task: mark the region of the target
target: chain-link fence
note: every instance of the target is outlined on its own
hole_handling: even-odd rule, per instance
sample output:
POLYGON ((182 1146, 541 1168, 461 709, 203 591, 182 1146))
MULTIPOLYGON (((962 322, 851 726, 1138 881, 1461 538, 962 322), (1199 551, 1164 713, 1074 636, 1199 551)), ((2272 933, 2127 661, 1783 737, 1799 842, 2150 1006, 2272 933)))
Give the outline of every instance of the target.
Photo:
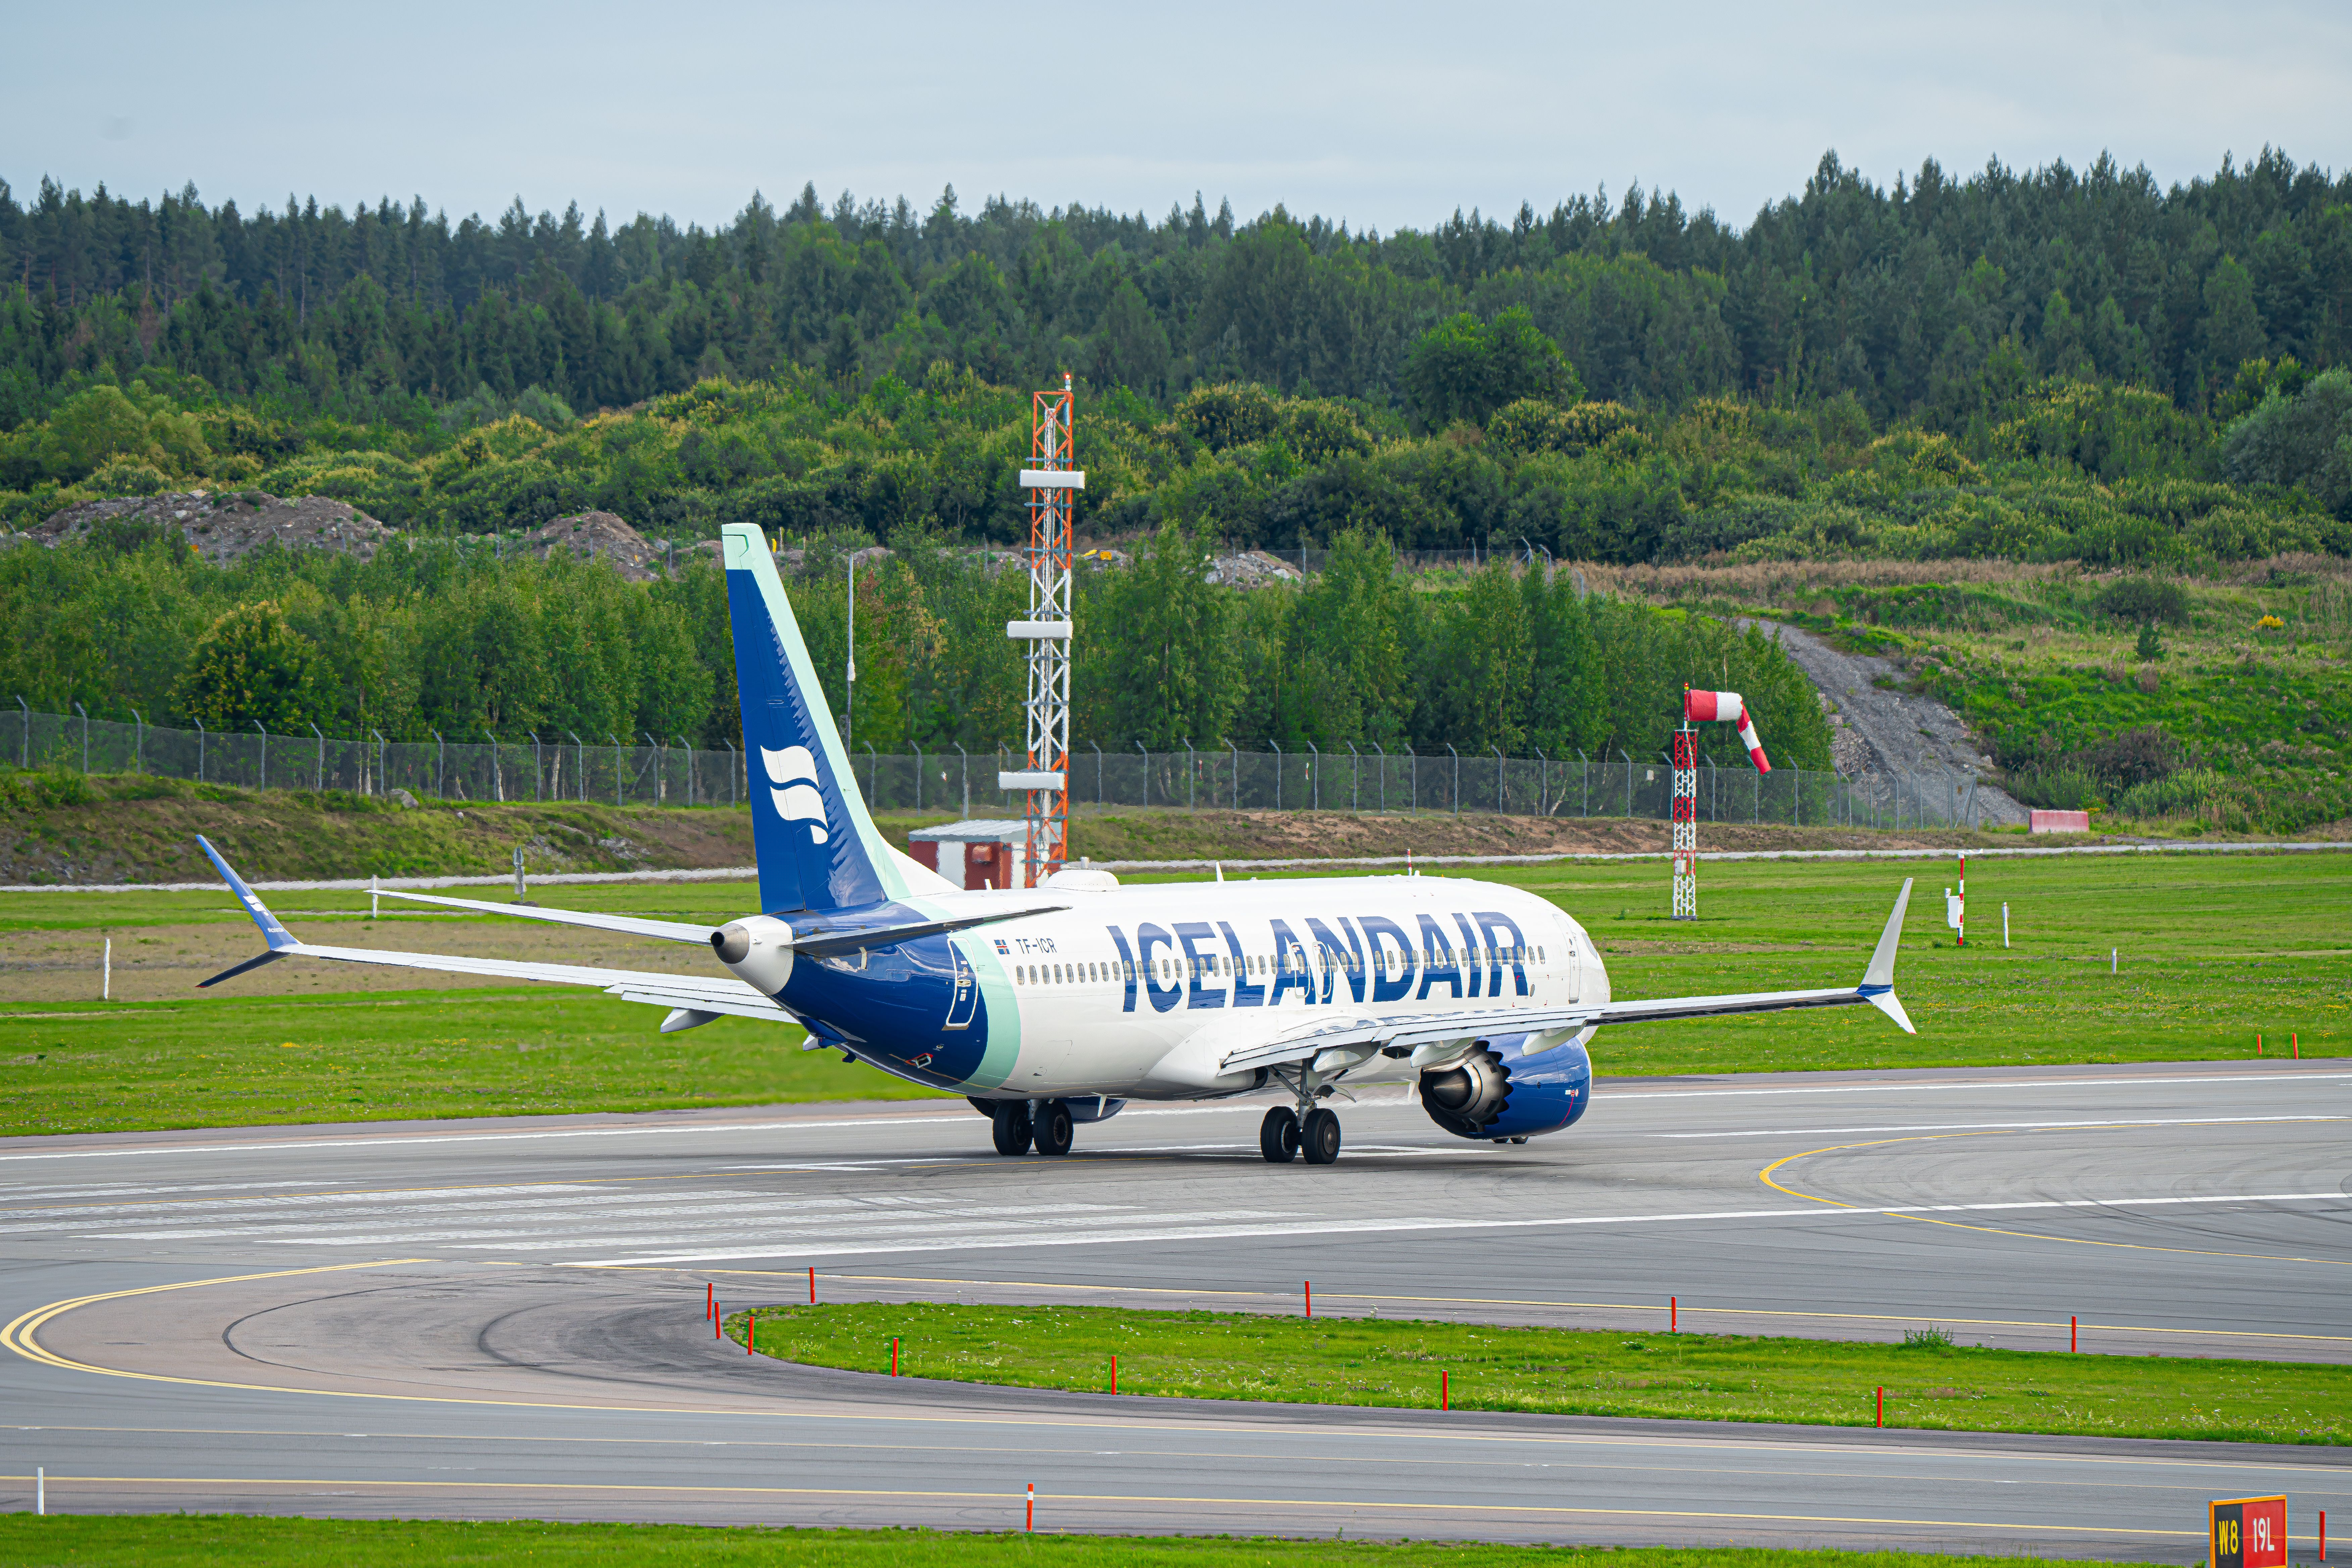
MULTIPOLYGON (((338 790, 379 796, 402 789, 419 796, 480 802, 589 800, 624 805, 738 805, 745 797, 742 753, 641 736, 634 746, 608 734, 601 744, 576 735, 414 742, 177 729, 34 711, 19 705, 14 760, 22 767, 156 775, 252 788, 338 790)), ((1167 752, 1088 748, 1073 754, 1067 783, 1074 805, 1671 818, 1672 781, 1665 757, 1644 761, 1621 750, 1603 756, 1535 757, 1351 748, 1344 752, 1192 749, 1167 752)), ((1893 828, 1977 824, 1974 780, 1958 781, 1951 794, 1875 776, 1784 769, 1761 776, 1745 763, 1720 768, 1706 759, 1696 772, 1698 820, 1893 828)), ((1025 764, 1004 751, 885 753, 868 748, 851 761, 871 809, 1019 816, 1024 796, 996 788, 998 771, 1025 764)))

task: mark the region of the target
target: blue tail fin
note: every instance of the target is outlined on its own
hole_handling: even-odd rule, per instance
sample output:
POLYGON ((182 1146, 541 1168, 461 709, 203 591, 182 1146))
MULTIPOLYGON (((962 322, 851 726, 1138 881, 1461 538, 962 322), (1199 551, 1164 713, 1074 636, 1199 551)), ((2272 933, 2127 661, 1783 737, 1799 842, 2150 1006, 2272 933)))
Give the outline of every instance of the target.
POLYGON ((868 815, 762 532, 756 526, 731 523, 722 530, 722 547, 735 650, 761 904, 766 912, 837 910, 908 897, 905 880, 868 815))

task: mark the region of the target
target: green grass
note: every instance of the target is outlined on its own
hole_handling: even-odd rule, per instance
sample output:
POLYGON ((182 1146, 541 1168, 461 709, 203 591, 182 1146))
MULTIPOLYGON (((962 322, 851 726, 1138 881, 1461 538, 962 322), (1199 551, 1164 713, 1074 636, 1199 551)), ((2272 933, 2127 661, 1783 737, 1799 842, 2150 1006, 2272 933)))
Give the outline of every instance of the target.
MULTIPOLYGON (((784 1360, 871 1373, 888 1372, 893 1335, 898 1339, 901 1374, 1010 1385, 1108 1392, 1111 1356, 1118 1356, 1119 1393, 1292 1403, 1438 1408, 1444 1373, 1454 1408, 1867 1426, 1875 1423, 1875 1388, 1885 1387, 1888 1427, 2334 1445, 2352 1441, 2352 1369, 2303 1363, 2014 1352, 1938 1342, 1897 1345, 1786 1338, 1512 1328, 1429 1321, 1139 1311, 1103 1308, 859 1303, 757 1309, 760 1351, 784 1360)), ((732 1315, 727 1331, 740 1343, 748 1314, 732 1315)))
POLYGON ((998 1568, 999 1564, 1045 1563, 1062 1568, 2060 1568, 2055 1562, 2030 1557, 1966 1558, 1930 1553, 1731 1548, 1559 1548, 1440 1542, 1388 1542, 1227 1537, 1185 1538, 847 1530, 718 1529, 696 1525, 322 1520, 215 1515, 32 1517, 0 1513, 0 1560, 23 1565, 134 1563, 141 1568, 209 1568, 222 1561, 301 1563, 308 1568, 367 1568, 384 1563, 489 1567, 528 1562, 537 1568, 686 1561, 699 1564, 810 1563, 830 1568, 889 1568, 917 1561, 940 1568, 998 1568))
MULTIPOLYGON (((1604 1075, 2252 1058, 2257 1030, 2275 1056, 2296 1036, 2305 1057, 2352 1053, 2352 858, 2324 855, 2189 855, 1975 861, 1970 868, 1971 945, 1957 950, 1941 921, 1950 862, 1702 861, 1699 921, 1667 921, 1664 861, 1467 868, 1458 874, 1528 887, 1582 919, 1604 950, 1617 996, 1837 984, 1856 981, 1901 879, 1917 878, 1896 982, 1920 1033, 1908 1037, 1864 1008, 1608 1029, 1593 1047, 1604 1075), (2011 904, 2013 947, 2000 947, 2001 902, 2011 904)), ((581 991, 528 988, 243 997, 211 994, 148 1004, 0 1002, 11 1049, 0 1058, 0 1133, 659 1108, 928 1094, 824 1052, 800 1052, 798 1030, 734 1019, 662 1037, 653 1011, 581 991)), ((226 894, 0 894, 0 932, 112 933, 121 959, 145 932, 247 921, 226 894)), ((549 888, 546 902, 685 919, 725 917, 756 901, 744 884, 695 883, 549 888)), ((303 893, 278 900, 294 930, 331 942, 365 917, 365 894, 303 893)), ((463 952, 487 916, 401 914, 404 946, 463 952)))
POLYGON ((0 1134, 79 1132, 205 1126, 636 1110, 802 1101, 928 1098, 932 1092, 823 1051, 802 1052, 800 1029, 728 1018, 685 1034, 657 1035, 658 1013, 587 989, 345 994, 41 1009, 0 1005, 11 1051, 0 1059, 0 1134))

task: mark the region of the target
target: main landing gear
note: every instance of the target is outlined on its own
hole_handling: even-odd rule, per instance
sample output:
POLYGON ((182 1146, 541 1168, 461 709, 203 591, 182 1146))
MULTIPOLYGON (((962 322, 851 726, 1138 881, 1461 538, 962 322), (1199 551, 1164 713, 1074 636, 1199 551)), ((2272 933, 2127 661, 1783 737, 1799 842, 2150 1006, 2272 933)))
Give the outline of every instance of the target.
POLYGON ((1269 1110, 1262 1121, 1260 1138, 1262 1155, 1270 1163, 1286 1163, 1302 1153, 1309 1164, 1328 1164, 1337 1162, 1341 1145, 1341 1128, 1335 1111, 1314 1104, 1315 1093, 1303 1071, 1298 1084, 1299 1102, 1297 1110, 1279 1105, 1269 1110))
POLYGON ((1066 1155, 1074 1142, 1075 1119, 1067 1103, 1060 1099, 1034 1104, 1024 1101, 997 1101, 990 1107, 994 1147, 1001 1155, 1015 1156, 1028 1152, 1034 1144, 1038 1154, 1066 1155))

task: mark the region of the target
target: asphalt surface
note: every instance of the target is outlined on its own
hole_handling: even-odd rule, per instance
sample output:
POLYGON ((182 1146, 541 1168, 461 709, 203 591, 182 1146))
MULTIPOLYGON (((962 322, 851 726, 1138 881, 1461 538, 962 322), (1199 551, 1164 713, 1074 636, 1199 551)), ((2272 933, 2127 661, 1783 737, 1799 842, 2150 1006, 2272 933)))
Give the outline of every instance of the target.
POLYGON ((39 1465, 54 1508, 1017 1527, 1033 1481, 1040 1528, 1702 1543, 1883 1545, 2179 1562, 2202 1560, 2204 1500, 2286 1490, 2301 1561, 2317 1508, 2352 1509, 2352 1457, 2340 1450, 1182 1402, 980 1388, 789 1367, 715 1340, 702 1310, 708 1282, 728 1309, 805 1298, 811 1267, 825 1299, 1058 1300, 1296 1311, 1311 1279, 1316 1310, 1664 1330, 1672 1296, 1685 1329, 1890 1339, 1933 1321, 1967 1342, 2063 1350, 2074 1318, 2086 1352, 2352 1360, 2352 1061, 1605 1081, 1581 1126, 1522 1147, 1462 1143, 1396 1099, 1341 1107, 1349 1143, 1336 1167, 1268 1167, 1255 1152, 1262 1101, 1129 1111, 1080 1131, 1072 1156, 1005 1160, 989 1152, 987 1122, 957 1102, 0 1141, 0 1508, 22 1507, 39 1465))

